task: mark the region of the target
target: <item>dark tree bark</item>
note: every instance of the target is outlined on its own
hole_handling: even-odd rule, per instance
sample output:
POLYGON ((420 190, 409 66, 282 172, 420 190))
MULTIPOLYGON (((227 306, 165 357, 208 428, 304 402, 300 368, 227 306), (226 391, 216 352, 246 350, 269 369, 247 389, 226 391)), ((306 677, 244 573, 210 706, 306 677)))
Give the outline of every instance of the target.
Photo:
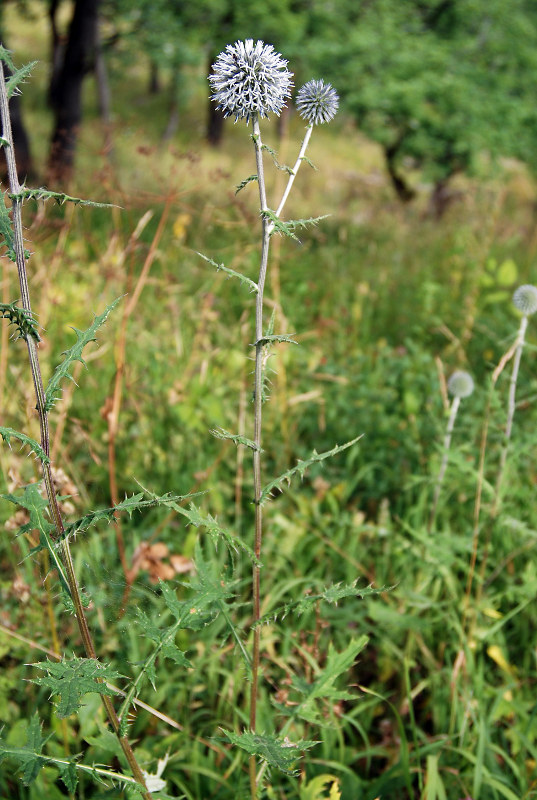
POLYGON ((53 96, 55 115, 55 123, 51 143, 48 167, 48 180, 55 185, 65 183, 72 174, 78 130, 82 116, 82 85, 85 75, 94 68, 98 28, 98 12, 99 0, 75 0, 74 9, 62 62, 54 89, 53 96))
MULTIPOLYGON (((25 179, 33 177, 33 165, 31 155, 29 139, 23 121, 21 103, 21 95, 16 94, 11 97, 9 103, 9 107, 16 160, 19 182, 24 183, 25 179)), ((7 171, 4 149, 0 147, 0 178, 5 182, 7 171)), ((6 63, 4 65, 4 71, 6 79, 11 75, 10 71, 6 63)), ((1 42, 5 47, 5 42, 1 42)))
POLYGON ((214 103, 211 101, 209 102, 208 113, 207 138, 210 145, 216 147, 220 145, 222 140, 224 124, 224 116, 222 112, 215 107, 214 103))
MULTIPOLYGON (((207 140, 210 145, 217 148, 221 143, 223 135, 224 123, 225 116, 221 111, 217 109, 213 101, 209 98, 207 124, 207 140)), ((209 54, 207 74, 212 74, 212 65, 216 58, 216 54, 209 54)))
POLYGON ((383 147, 385 155, 388 173, 393 187, 399 199, 404 202, 410 202, 415 196, 415 190, 409 187, 402 175, 398 172, 396 164, 396 158, 403 140, 403 134, 391 145, 383 147))

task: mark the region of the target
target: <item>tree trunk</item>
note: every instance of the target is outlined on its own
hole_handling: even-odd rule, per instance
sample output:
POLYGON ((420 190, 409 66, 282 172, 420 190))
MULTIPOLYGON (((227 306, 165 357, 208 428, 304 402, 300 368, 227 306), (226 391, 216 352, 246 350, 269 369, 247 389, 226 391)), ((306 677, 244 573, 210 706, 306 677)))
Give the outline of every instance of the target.
MULTIPOLYGON (((216 107, 213 101, 209 98, 207 124, 207 141, 211 146, 216 147, 220 145, 222 140, 224 125, 224 114, 218 109, 216 107)), ((216 55, 209 53, 208 66, 207 74, 212 74, 212 64, 215 62, 216 55)))
POLYGON ((402 134, 392 145, 385 146, 384 149, 388 173, 394 189, 399 199, 404 202, 408 202, 414 198, 416 193, 406 182, 402 175, 399 174, 396 164, 396 157, 404 137, 402 134))
POLYGON ((97 41, 99 0, 75 0, 73 15, 70 25, 66 46, 54 93, 55 123, 50 149, 48 167, 48 180, 55 185, 65 183, 72 174, 78 129, 82 116, 82 83, 87 72, 93 68, 97 41))

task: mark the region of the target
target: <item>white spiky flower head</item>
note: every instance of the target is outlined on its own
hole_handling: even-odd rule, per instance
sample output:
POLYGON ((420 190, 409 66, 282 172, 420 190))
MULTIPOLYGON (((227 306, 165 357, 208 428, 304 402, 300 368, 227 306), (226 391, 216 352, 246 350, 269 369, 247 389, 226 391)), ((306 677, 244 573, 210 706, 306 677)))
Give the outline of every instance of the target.
POLYGON ((235 121, 245 117, 247 123, 252 116, 266 117, 271 113, 279 115, 291 94, 293 74, 287 70, 287 61, 272 47, 259 40, 254 44, 253 38, 228 45, 219 55, 212 67, 212 73, 209 77, 213 100, 226 116, 235 114, 235 121))
POLYGON ((468 372, 461 370, 456 370, 450 377, 447 384, 448 392, 454 397, 462 398, 470 396, 474 390, 474 382, 472 377, 468 372))
POLYGON ((300 115, 310 124, 323 124, 331 121, 337 112, 339 105, 339 98, 336 92, 330 84, 325 84, 323 80, 316 80, 314 79, 307 82, 298 92, 296 104, 300 115))
POLYGON ((537 311, 537 287, 533 285, 522 285, 516 289, 513 295, 513 303, 517 309, 526 316, 529 316, 533 314, 537 311))

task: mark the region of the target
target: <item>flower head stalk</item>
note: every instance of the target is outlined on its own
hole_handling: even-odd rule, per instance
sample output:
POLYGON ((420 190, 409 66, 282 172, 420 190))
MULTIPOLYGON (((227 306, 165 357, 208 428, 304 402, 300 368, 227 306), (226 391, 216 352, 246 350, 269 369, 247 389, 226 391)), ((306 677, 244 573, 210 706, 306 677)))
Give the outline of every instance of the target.
POLYGON ((272 47, 259 40, 254 44, 253 39, 247 39, 227 46, 219 55, 212 67, 212 73, 209 77, 213 100, 226 116, 235 115, 235 121, 245 118, 247 124, 253 116, 266 117, 271 113, 279 115, 291 94, 293 74, 287 70, 287 61, 272 47))
POLYGON ((444 438, 443 449, 443 456, 439 472, 437 477, 433 502, 431 510, 428 529, 430 533, 434 522, 442 484, 447 466, 452 434, 461 399, 470 396, 474 390, 474 382, 472 377, 468 372, 461 370, 455 370, 449 378, 447 385, 448 393, 453 397, 450 409, 448 421, 444 438))
POLYGON ((514 352, 513 367, 510 380, 504 443, 500 456, 500 463, 497 476, 492 513, 494 517, 497 512, 500 500, 500 495, 505 469, 515 410, 516 386, 529 316, 537 312, 537 287, 527 284, 519 287, 515 290, 512 300, 516 309, 522 313, 520 324, 514 346, 514 352))

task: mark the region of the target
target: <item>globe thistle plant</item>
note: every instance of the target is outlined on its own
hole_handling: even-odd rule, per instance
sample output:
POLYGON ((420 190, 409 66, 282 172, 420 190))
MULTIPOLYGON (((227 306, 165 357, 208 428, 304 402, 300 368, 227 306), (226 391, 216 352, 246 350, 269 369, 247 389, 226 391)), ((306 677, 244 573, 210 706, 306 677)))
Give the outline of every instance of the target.
POLYGON ((515 407, 516 387, 529 316, 537 312, 537 287, 527 284, 519 287, 515 290, 512 300, 515 307, 522 315, 519 328, 515 342, 510 352, 514 354, 512 371, 510 380, 507 413, 504 442, 500 457, 500 463, 498 471, 492 512, 495 516, 499 503, 500 493, 502 484, 514 417, 515 407))
POLYGON ((247 124, 252 116, 267 117, 271 113, 279 115, 291 94, 293 76, 287 69, 287 62, 273 47, 259 40, 254 44, 253 38, 226 46, 224 51, 220 53, 212 67, 212 73, 209 77, 213 100, 226 116, 235 114, 235 121, 244 118, 247 124))
MULTIPOLYGON (((254 536, 255 563, 253 567, 252 593, 253 621, 249 723, 250 732, 255 734, 257 729, 257 702, 260 673, 260 628, 256 623, 260 618, 261 599, 260 574, 264 521, 262 503, 262 414, 265 376, 264 372, 270 345, 276 341, 291 341, 288 335, 275 335, 269 323, 268 334, 264 331, 264 293, 271 235, 276 231, 294 237, 293 230, 297 225, 303 226, 316 220, 299 220, 285 223, 281 222, 282 211, 305 154, 314 125, 330 121, 337 111, 338 98, 331 86, 321 81, 311 81, 300 90, 298 99, 300 112, 309 124, 294 168, 289 171, 289 178, 279 206, 274 212, 267 203, 263 156, 265 148, 261 138, 260 120, 271 113, 280 114, 291 92, 293 75, 287 68, 287 61, 270 45, 250 39, 227 46, 214 63, 209 78, 212 99, 226 116, 235 115, 235 121, 242 119, 252 123, 252 139, 254 144, 257 174, 242 183, 240 189, 255 178, 258 186, 262 228, 259 273, 255 288, 255 358, 253 404, 253 435, 250 446, 253 452, 254 536)), ((257 800, 264 767, 257 771, 256 756, 252 754, 250 760, 250 800, 257 800)))
POLYGON ((310 80, 300 89, 297 95, 296 106, 302 118, 312 125, 323 124, 331 121, 337 112, 339 105, 339 98, 336 92, 330 84, 325 84, 323 80, 310 80))
POLYGON ((461 399, 470 396, 474 390, 474 382, 472 377, 468 372, 461 370, 455 370, 449 378, 447 385, 448 393, 451 395, 452 399, 443 445, 443 456, 439 472, 437 477, 433 502, 429 522, 429 531, 431 530, 434 523, 439 498, 442 484, 447 466, 452 434, 461 399))

